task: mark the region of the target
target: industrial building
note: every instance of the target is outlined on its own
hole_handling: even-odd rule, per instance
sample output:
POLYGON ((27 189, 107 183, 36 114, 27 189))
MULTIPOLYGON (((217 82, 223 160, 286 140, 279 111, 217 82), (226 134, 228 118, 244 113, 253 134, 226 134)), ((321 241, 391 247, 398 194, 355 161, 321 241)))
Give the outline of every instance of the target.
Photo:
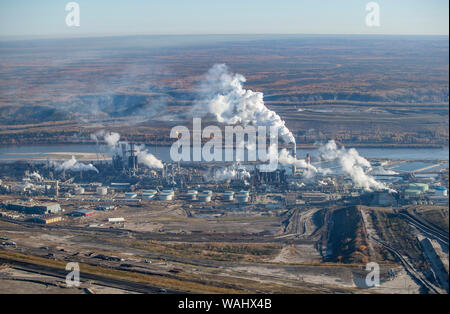
POLYGON ((30 222, 32 222, 42 224, 50 224, 62 221, 62 217, 60 216, 50 216, 46 217, 45 216, 41 217, 34 217, 27 220, 30 222))
POLYGON ((59 213, 61 210, 60 204, 56 203, 41 203, 41 204, 30 202, 15 202, 6 204, 6 209, 20 212, 26 214, 33 214, 42 215, 59 213))
POLYGON ((119 183, 114 182, 110 184, 110 188, 117 192, 124 191, 129 191, 130 189, 131 184, 127 182, 123 182, 119 183))
POLYGON ((305 192, 301 194, 302 200, 304 200, 306 202, 314 203, 321 202, 325 202, 329 200, 330 199, 330 195, 325 193, 319 192, 305 192))
POLYGON ((113 205, 103 205, 105 206, 100 206, 96 207, 96 210, 101 211, 110 211, 115 209, 116 207, 113 205))
POLYGON ((108 222, 111 223, 121 223, 125 222, 125 219, 123 217, 120 217, 116 218, 108 218, 108 222))
POLYGON ((96 191, 97 195, 103 196, 107 195, 108 191, 108 188, 106 187, 97 187, 96 191))
POLYGON ((93 215, 95 212, 91 210, 85 209, 80 209, 72 212, 71 215, 77 217, 85 217, 93 215))

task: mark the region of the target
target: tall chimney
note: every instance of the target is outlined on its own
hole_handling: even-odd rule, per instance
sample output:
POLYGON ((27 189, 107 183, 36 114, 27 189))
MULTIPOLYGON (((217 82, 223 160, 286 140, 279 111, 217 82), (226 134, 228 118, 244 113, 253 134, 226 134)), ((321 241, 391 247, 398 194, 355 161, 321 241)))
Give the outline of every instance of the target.
MULTIPOLYGON (((295 142, 291 145, 293 145, 293 155, 294 159, 297 159, 297 155, 296 144, 295 142)), ((294 163, 292 167, 292 172, 295 176, 296 171, 296 167, 294 163)))

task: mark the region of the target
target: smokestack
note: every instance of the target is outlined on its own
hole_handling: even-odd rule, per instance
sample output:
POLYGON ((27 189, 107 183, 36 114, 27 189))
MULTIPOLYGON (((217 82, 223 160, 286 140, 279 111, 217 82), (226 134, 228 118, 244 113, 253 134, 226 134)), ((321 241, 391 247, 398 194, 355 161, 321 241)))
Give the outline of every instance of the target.
POLYGON ((128 161, 128 167, 133 175, 134 175, 138 167, 138 162, 136 154, 135 145, 134 143, 130 143, 130 150, 128 151, 130 154, 128 161))
POLYGON ((311 157, 309 153, 306 155, 306 162, 309 166, 311 163, 311 157))
POLYGON ((127 148, 125 143, 122 143, 121 146, 122 151, 122 155, 123 161, 122 159, 123 164, 123 168, 126 168, 126 163, 127 157, 126 159, 127 154, 126 150, 127 148))
MULTIPOLYGON (((295 144, 295 142, 291 145, 293 145, 292 150, 293 148, 293 155, 295 161, 297 158, 296 142, 295 144)), ((295 162, 292 166, 292 173, 294 174, 296 173, 296 169, 295 162)))

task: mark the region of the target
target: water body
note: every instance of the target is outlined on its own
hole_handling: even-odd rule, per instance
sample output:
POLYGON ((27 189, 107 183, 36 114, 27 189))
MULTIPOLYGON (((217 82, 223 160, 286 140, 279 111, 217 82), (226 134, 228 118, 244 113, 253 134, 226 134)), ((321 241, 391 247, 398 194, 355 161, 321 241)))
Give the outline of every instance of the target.
MULTIPOLYGON (((0 161, 13 160, 25 160, 38 157, 47 157, 51 153, 106 153, 106 149, 99 149, 99 146, 88 144, 69 144, 65 145, 26 145, 18 146, 0 147, 0 161)), ((361 156, 368 158, 379 158, 395 160, 449 160, 449 154, 448 148, 439 149, 421 148, 361 148, 357 149, 361 156)), ((154 146, 147 146, 148 151, 163 161, 171 161, 170 154, 170 147, 154 146)), ((298 158, 304 158, 308 152, 312 157, 320 155, 317 149, 298 149, 297 154, 298 158)))

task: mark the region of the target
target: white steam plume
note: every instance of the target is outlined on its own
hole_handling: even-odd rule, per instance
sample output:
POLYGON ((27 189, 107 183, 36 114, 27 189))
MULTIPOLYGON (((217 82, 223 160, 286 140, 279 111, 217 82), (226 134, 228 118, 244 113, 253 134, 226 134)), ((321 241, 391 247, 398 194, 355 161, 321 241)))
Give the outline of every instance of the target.
POLYGON ((118 133, 112 132, 108 132, 104 135, 104 139, 108 146, 113 147, 117 146, 117 143, 118 145, 120 138, 120 134, 118 133))
POLYGON ((231 125, 238 124, 270 127, 274 126, 278 128, 279 134, 286 143, 295 143, 295 139, 292 133, 285 125, 285 123, 277 113, 267 108, 264 103, 263 97, 263 93, 244 89, 243 84, 246 80, 243 75, 231 73, 225 64, 215 64, 207 73, 200 87, 200 99, 193 108, 193 112, 194 116, 203 116, 208 113, 213 114, 219 123, 226 123, 231 125))
POLYGON ((148 152, 145 148, 145 146, 141 146, 137 147, 137 154, 138 162, 150 168, 162 169, 164 166, 162 162, 152 154, 148 152))
POLYGON ((332 161, 337 160, 340 164, 344 172, 349 175, 356 187, 362 188, 368 190, 388 190, 387 186, 377 181, 371 176, 366 173, 365 168, 370 170, 371 166, 369 161, 363 157, 353 148, 348 150, 343 147, 340 150, 333 139, 326 144, 320 147, 319 150, 323 159, 327 161, 332 161))
MULTIPOLYGON (((120 154, 123 158, 122 150, 119 144, 125 144, 127 152, 130 148, 130 144, 125 141, 120 141, 120 134, 113 132, 106 132, 102 130, 94 134, 91 134, 91 138, 95 140, 96 142, 100 141, 104 141, 107 145, 110 150, 110 155, 116 154, 120 154)), ((152 154, 148 152, 144 145, 139 146, 135 146, 136 154, 139 163, 144 165, 150 168, 162 169, 164 167, 162 162, 152 154)))
POLYGON ((232 180, 248 180, 251 176, 248 170, 244 167, 238 163, 234 163, 233 165, 227 167, 223 167, 219 169, 215 169, 212 174, 205 176, 206 181, 213 181, 217 183, 224 182, 228 182, 232 180))
POLYGON ((111 148, 115 148, 119 142, 120 138, 120 134, 119 133, 111 132, 106 132, 103 130, 101 130, 93 134, 90 135, 91 139, 95 141, 98 145, 99 141, 104 141, 111 148))
POLYGON ((40 176, 39 172, 35 171, 27 176, 30 178, 32 178, 38 181, 42 181, 43 179, 41 175, 40 176))
POLYGON ((317 173, 322 171, 314 166, 303 159, 297 159, 291 155, 289 153, 287 149, 282 149, 279 154, 278 159, 279 163, 280 163, 284 166, 295 166, 298 168, 306 169, 305 177, 307 178, 311 178, 317 174, 317 173))
POLYGON ((70 171, 78 172, 93 171, 99 173, 98 169, 94 166, 91 164, 84 164, 80 162, 79 163, 73 155, 72 158, 62 163, 54 163, 55 170, 58 171, 65 171, 63 170, 70 171))

